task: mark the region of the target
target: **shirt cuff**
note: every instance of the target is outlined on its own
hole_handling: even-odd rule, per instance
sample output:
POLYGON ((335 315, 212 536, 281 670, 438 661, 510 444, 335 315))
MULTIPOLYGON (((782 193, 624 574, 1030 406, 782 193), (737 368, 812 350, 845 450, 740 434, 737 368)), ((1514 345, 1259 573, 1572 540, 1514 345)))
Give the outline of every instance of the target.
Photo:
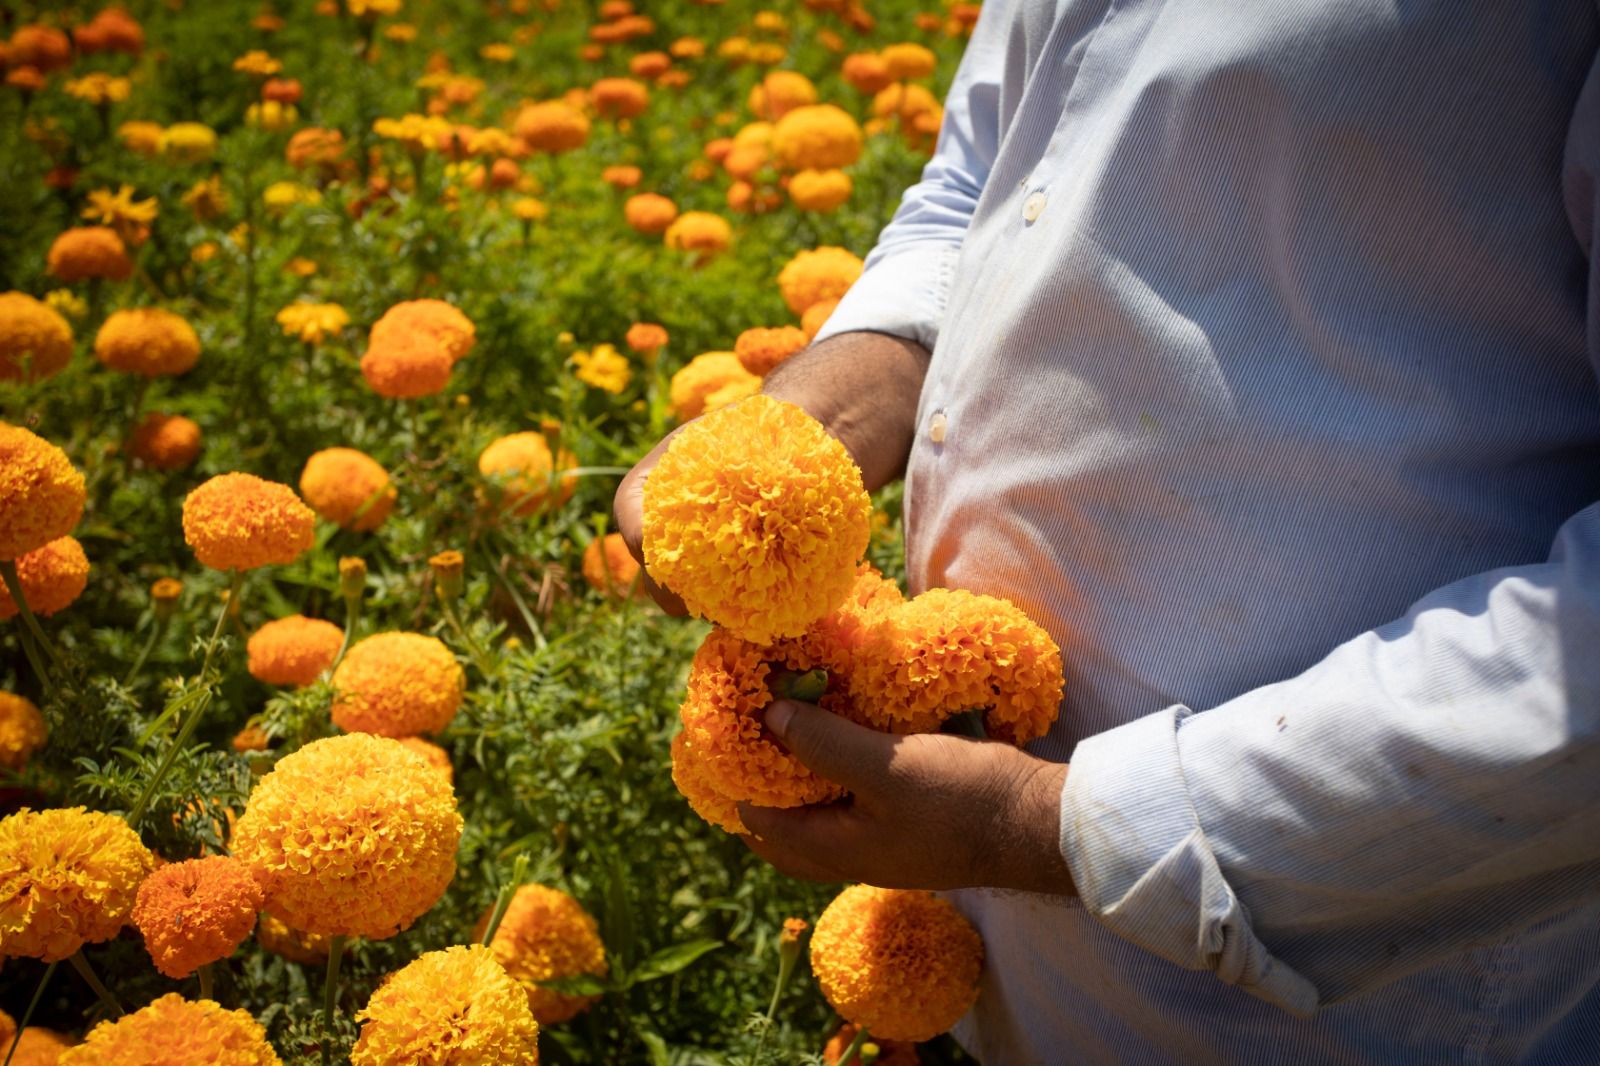
POLYGON ((931 351, 936 343, 961 245, 944 242, 926 242, 897 249, 889 254, 870 256, 866 270, 850 288, 814 340, 814 344, 841 333, 863 331, 884 333, 912 340, 931 351))
POLYGON ((1186 784, 1176 733, 1191 711, 1179 705, 1083 740, 1076 748, 1061 799, 1060 845, 1084 906, 1114 933, 1187 969, 1212 969, 1220 978, 1299 1016, 1311 1016, 1318 1004, 1318 992, 1309 981, 1273 957, 1252 932, 1248 911, 1229 885, 1204 834, 1186 784))

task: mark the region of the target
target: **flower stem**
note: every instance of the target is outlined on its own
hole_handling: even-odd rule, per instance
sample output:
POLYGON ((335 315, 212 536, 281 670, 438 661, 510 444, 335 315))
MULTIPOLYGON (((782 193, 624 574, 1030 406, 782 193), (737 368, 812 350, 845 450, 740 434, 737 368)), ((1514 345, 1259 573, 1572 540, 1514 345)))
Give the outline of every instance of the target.
POLYGON ((19 631, 19 637, 25 653, 34 672, 38 676, 47 696, 54 696, 55 688, 53 679, 42 660, 33 640, 32 634, 25 628, 19 631))
POLYGON ((37 985, 34 993, 21 1019, 17 1024, 16 1030, 5 1057, 3 1066, 9 1066, 20 1042, 22 1034, 31 1021, 47 985, 59 963, 53 961, 46 968, 37 985))
POLYGON ((83 955, 81 949, 68 958, 69 962, 83 979, 92 989, 114 1017, 119 1018, 125 1013, 116 998, 97 976, 83 955))
POLYGON ((137 678, 151 654, 165 632, 167 623, 163 620, 157 620, 153 626, 151 635, 140 652, 122 683, 124 688, 131 686, 137 678))
POLYGON ((840 1066, 862 1066, 860 1052, 870 1038, 868 1030, 865 1026, 859 1026, 852 1041, 837 1061, 840 1066))
POLYGON ((27 602, 14 559, 0 560, 0 575, 27 628, 52 662, 59 666, 65 666, 65 660, 59 651, 42 628, 27 602))
POLYGON ((491 945, 516 891, 521 885, 526 876, 528 861, 527 853, 519 853, 513 864, 511 875, 501 887, 481 941, 486 948, 491 945))
POLYGON ((332 1021, 336 1007, 339 969, 347 938, 343 936, 333 936, 330 943, 324 993, 323 1016, 323 1038, 321 1044, 321 1055, 324 1066, 331 1061, 332 1021))
POLYGON ((467 648, 480 673, 486 678, 494 676, 494 663, 488 658, 479 644, 463 626, 452 602, 452 597, 439 596, 442 611, 449 625, 467 648))
POLYGON ((203 964, 198 969, 198 973, 201 999, 215 1001, 213 982, 213 972, 210 964, 203 964))

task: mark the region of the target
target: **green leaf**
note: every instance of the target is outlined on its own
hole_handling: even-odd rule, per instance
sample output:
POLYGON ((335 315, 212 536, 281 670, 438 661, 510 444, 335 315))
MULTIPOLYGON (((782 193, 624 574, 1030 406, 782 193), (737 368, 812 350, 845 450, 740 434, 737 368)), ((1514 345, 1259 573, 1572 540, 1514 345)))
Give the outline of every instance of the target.
POLYGON ((645 959, 630 975, 632 984, 653 980, 678 973, 706 954, 722 946, 721 941, 702 938, 674 945, 657 952, 645 959))
POLYGON ((566 995, 583 996, 602 995, 613 990, 611 985, 601 978, 587 974, 580 974, 550 979, 538 982, 539 986, 551 989, 566 995))

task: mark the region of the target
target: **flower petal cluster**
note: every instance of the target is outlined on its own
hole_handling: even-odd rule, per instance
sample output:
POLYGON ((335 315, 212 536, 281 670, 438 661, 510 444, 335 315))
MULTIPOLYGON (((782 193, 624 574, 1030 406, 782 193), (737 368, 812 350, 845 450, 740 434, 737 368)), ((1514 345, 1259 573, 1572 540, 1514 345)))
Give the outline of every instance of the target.
POLYGON ((808 341, 804 331, 792 326, 782 326, 774 328, 759 327, 746 330, 735 340, 735 352, 741 364, 750 373, 764 377, 785 360, 805 347, 808 341))
POLYGON ((680 421, 687 421, 759 391, 761 379, 747 370, 735 352, 715 351, 698 355, 673 375, 669 385, 669 398, 673 411, 680 421))
POLYGON ((863 140, 862 128, 849 113, 832 103, 799 107, 790 111, 775 123, 772 135, 772 150, 779 164, 786 170, 821 169, 838 169, 853 164, 860 156, 863 140))
POLYGON ((842 444, 799 407, 757 395, 705 416, 677 435, 645 482, 643 509, 645 562, 652 576, 683 598, 689 610, 759 644, 780 636, 796 636, 843 601, 855 579, 856 565, 868 543, 871 505, 859 471, 842 444))
POLYGON ((0 560, 12 560, 69 533, 81 516, 86 497, 84 476, 74 468, 62 450, 24 428, 0 422, 0 560))
POLYGON ((193 122, 180 122, 164 128, 161 138, 161 153, 176 161, 188 163, 205 162, 213 156, 217 148, 218 138, 214 129, 201 123, 193 122))
POLYGON ((359 532, 370 532, 380 527, 392 511, 398 493, 383 466, 362 451, 346 447, 336 447, 318 451, 308 458, 299 481, 300 494, 319 515, 343 528, 359 532))
POLYGON ((421 299, 394 304, 371 328, 367 352, 361 358, 361 370, 369 385, 381 395, 392 398, 412 398, 438 393, 447 385, 451 368, 473 348, 476 338, 475 326, 467 316, 447 302, 433 299, 421 299))
POLYGON ((50 377, 59 372, 70 360, 73 344, 72 330, 64 317, 47 304, 21 292, 0 292, 0 381, 36 380, 50 377))
MULTIPOLYGON (((497 962, 525 989, 531 1013, 540 1025, 563 1023, 584 1010, 599 997, 570 995, 540 986, 539 982, 583 974, 604 977, 609 969, 595 919, 571 896, 561 890, 529 883, 516 889, 490 947, 497 962)), ((473 939, 481 942, 492 908, 484 912, 474 930, 473 939)))
POLYGON ((201 447, 202 435, 199 424, 184 416, 150 411, 134 429, 129 442, 129 454, 136 460, 153 469, 168 471, 186 468, 197 458, 201 447))
POLYGON ((791 200, 799 210, 823 213, 831 212, 847 202, 853 190, 853 180, 841 169, 804 169, 792 176, 788 186, 788 192, 791 200))
POLYGON ((94 351, 99 362, 111 369, 151 377, 179 375, 193 368, 200 358, 200 340, 186 319, 165 310, 144 308, 115 311, 107 318, 96 336, 94 351))
POLYGON ((480 474, 499 483, 502 490, 500 501, 502 510, 518 515, 532 514, 547 505, 557 506, 569 500, 576 487, 576 477, 565 473, 555 486, 551 485, 557 460, 563 472, 577 467, 576 457, 563 448, 554 458, 542 432, 522 431, 497 438, 480 453, 478 464, 480 474))
MULTIPOLYGON (((62 1055, 75 1044, 70 1037, 52 1030, 35 1026, 29 1026, 23 1030, 10 1066, 58 1066, 62 1055)), ((5 1046, 9 1046, 12 1035, 6 1035, 5 1046)))
POLYGON ((307 344, 320 344, 329 337, 337 334, 347 326, 350 320, 348 314, 341 305, 334 303, 316 303, 298 302, 286 306, 277 313, 275 320, 282 328, 286 335, 295 337, 307 344))
POLYGON ((450 786, 427 762, 394 740, 359 732, 315 741, 285 757, 256 784, 232 837, 233 855, 256 868, 266 893, 266 910, 292 928, 312 933, 385 939, 405 929, 438 900, 455 875, 455 853, 464 826, 450 786))
POLYGON ((603 116, 622 119, 633 118, 643 113, 649 103, 649 90, 643 83, 630 78, 601 78, 593 84, 590 90, 590 99, 596 112, 603 116))
POLYGON ((822 329, 839 305, 840 299, 826 299, 813 304, 801 315, 801 328, 806 334, 809 340, 813 340, 822 329))
POLYGON ((372 326, 369 338, 371 345, 382 345, 402 336, 420 334, 432 339, 444 349, 453 363, 465 357, 476 344, 476 328, 470 318, 448 302, 436 299, 426 298, 401 302, 392 306, 372 326))
POLYGON ((847 250, 836 246, 826 246, 800 252, 783 267, 778 278, 780 292, 793 314, 802 315, 812 306, 822 301, 839 299, 861 275, 864 265, 862 260, 847 250))
POLYGON ((679 216, 665 229, 664 242, 668 248, 695 252, 707 256, 726 250, 732 242, 732 230, 728 222, 719 215, 701 211, 690 211, 679 216))
POLYGON ((312 683, 331 666, 343 642, 343 630, 338 626, 325 620, 309 618, 296 614, 265 623, 250 636, 247 643, 248 670, 253 677, 270 685, 302 687, 312 683))
POLYGON ((331 709, 333 721, 345 730, 395 738, 443 731, 459 709, 465 691, 465 673, 446 645, 435 637, 415 633, 391 632, 372 635, 352 645, 331 678, 335 693, 331 709))
POLYGON ((239 472, 215 476, 192 491, 184 500, 182 521, 185 539, 203 565, 222 570, 244 570, 269 565, 291 563, 314 544, 315 515, 288 486, 239 472))
POLYGON ((220 855, 165 865, 140 884, 131 922, 138 927, 157 970, 168 977, 183 979, 200 966, 226 958, 250 935, 264 900, 263 892, 250 868, 235 858, 220 855))
POLYGON ((123 240, 109 226, 73 227, 58 235, 47 252, 46 267, 50 275, 68 283, 99 278, 122 281, 132 275, 132 263, 123 240))
POLYGON ((64 1052, 58 1066, 103 1066, 114 1062, 118 1066, 281 1066, 281 1060, 267 1041, 264 1028, 245 1010, 229 1010, 210 1000, 187 1000, 177 993, 168 993, 145 1007, 114 1021, 103 1021, 90 1032, 83 1043, 64 1052))
POLYGON ((624 204, 624 219, 629 226, 640 233, 648 235, 661 234, 669 228, 678 216, 678 208, 671 199, 655 193, 642 193, 630 197, 624 204))
POLYGON ((599 344, 591 350, 575 352, 571 358, 575 368, 575 376, 586 384, 619 395, 631 380, 632 372, 626 358, 612 344, 599 344))
POLYGON ((539 1026, 532 1014, 522 987, 510 977, 487 948, 474 944, 425 953, 386 979, 357 1016, 363 1029, 351 1055, 352 1066, 393 1066, 400 1063, 431 1063, 443 1066, 505 1066, 512 1063, 537 1066, 539 1026))
POLYGON ((750 90, 747 101, 751 111, 761 119, 775 121, 798 108, 816 103, 817 92, 811 80, 798 71, 781 70, 770 72, 750 90))
MULTIPOLYGON (((857 1026, 845 1023, 834 1034, 825 1045, 822 1055, 824 1066, 863 1066, 863 1061, 859 1054, 845 1061, 844 1055, 856 1037, 859 1030, 857 1026)), ((879 1040, 873 1036, 869 1042, 878 1046, 879 1050, 878 1056, 873 1061, 874 1066, 919 1066, 920 1059, 912 1042, 879 1040)))
POLYGON ((924 891, 885 889, 858 884, 842 891, 818 919, 809 947, 813 972, 826 999, 846 1020, 885 1040, 924 1041, 948 1030, 976 1001, 984 951, 981 939, 970 923, 948 902, 924 891))
POLYGON ((557 100, 528 104, 518 113, 513 125, 513 132, 530 150, 558 154, 580 148, 587 142, 590 131, 590 120, 578 109, 563 101, 557 100))
POLYGON ((48 737, 48 727, 38 707, 25 697, 0 690, 0 764, 13 771, 20 772, 34 752, 44 745, 48 737))
POLYGON ((69 957, 86 943, 98 943, 117 936, 133 908, 138 886, 154 867, 155 860, 123 818, 76 807, 37 811, 26 808, 0 821, 0 955, 34 957, 50 963, 69 957))
POLYGON ((453 783, 453 765, 449 753, 442 747, 419 736, 396 738, 403 746, 422 757, 429 765, 440 773, 448 783, 453 783))
MULTIPOLYGON (((80 542, 66 535, 15 559, 19 582, 30 609, 36 615, 49 616, 71 605, 86 588, 90 565, 80 542)), ((0 584, 0 621, 18 615, 18 607, 5 587, 0 584)))
POLYGON ((879 51, 879 55, 891 79, 895 81, 930 77, 936 71, 936 55, 925 46, 911 42, 890 44, 879 51))
POLYGON ((256 929, 256 940, 264 949, 290 961, 309 966, 325 964, 329 954, 332 938, 328 935, 308 933, 294 929, 269 913, 263 913, 259 917, 256 929))
POLYGON ((593 539, 585 549, 580 569, 590 588, 604 595, 620 598, 628 595, 632 589, 636 598, 649 596, 638 578, 640 566, 629 551, 620 532, 593 539))

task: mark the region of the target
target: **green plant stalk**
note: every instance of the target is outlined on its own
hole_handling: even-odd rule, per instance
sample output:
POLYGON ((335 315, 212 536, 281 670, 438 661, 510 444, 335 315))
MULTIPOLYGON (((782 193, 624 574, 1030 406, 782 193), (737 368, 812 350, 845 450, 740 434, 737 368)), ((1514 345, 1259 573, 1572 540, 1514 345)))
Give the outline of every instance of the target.
POLYGON ((4 1060, 3 1066, 9 1066, 20 1042, 22 1034, 30 1023, 47 985, 59 963, 53 961, 46 968, 22 1017, 18 1023, 13 1037, 4 1060))
POLYGON ((525 623, 528 627, 538 649, 542 650, 547 647, 547 642, 538 623, 515 585, 503 563, 496 564, 495 571, 500 578, 502 585, 511 597, 525 623))
POLYGON ((481 941, 482 945, 486 947, 490 946, 517 890, 526 878, 528 859, 526 853, 519 853, 514 861, 510 876, 499 892, 481 941))
POLYGON ((332 1020, 336 1008, 339 970, 347 938, 343 936, 335 936, 331 938, 325 983, 323 1009, 323 1038, 321 1044, 321 1057, 325 1066, 331 1061, 332 1020))
POLYGON ((795 970, 799 955, 798 944, 793 951, 780 950, 779 969, 773 992, 765 1017, 765 1023, 761 1029, 751 1066, 760 1066, 766 1045, 773 1026, 777 1009, 795 970))
POLYGON ((359 624, 362 611, 362 599, 359 595, 346 598, 346 623, 340 646, 333 661, 328 668, 329 676, 335 670, 344 657, 350 645, 353 634, 359 624))
POLYGON ((38 650, 35 646, 30 632, 25 628, 19 631, 19 637, 25 653, 34 672, 38 676, 47 695, 53 697, 55 693, 55 684, 53 679, 42 660, 38 650))
POLYGON ((866 1027, 862 1026, 857 1029, 855 1037, 837 1061, 843 1066, 860 1066, 861 1061, 860 1056, 861 1050, 871 1037, 866 1027))
POLYGON ((473 638, 460 621, 453 602, 453 598, 441 595, 439 599, 444 616, 454 632, 467 648, 472 659, 482 675, 486 678, 494 676, 494 663, 490 661, 479 643, 473 638))
POLYGON ((215 1001, 213 982, 213 973, 211 964, 203 964, 198 969, 198 973, 201 999, 215 1001))
POLYGON ((111 1012, 113 1017, 120 1018, 125 1012, 116 998, 97 976, 84 957, 81 949, 69 957, 68 961, 104 1004, 111 1012))
POLYGON ((0 575, 27 628, 50 659, 59 666, 65 666, 64 658, 43 630, 28 604, 22 588, 14 559, 0 560, 0 575))
POLYGON ((140 652, 122 683, 125 688, 131 686, 137 678, 154 649, 164 634, 168 623, 164 620, 157 620, 154 624, 151 635, 140 652))

